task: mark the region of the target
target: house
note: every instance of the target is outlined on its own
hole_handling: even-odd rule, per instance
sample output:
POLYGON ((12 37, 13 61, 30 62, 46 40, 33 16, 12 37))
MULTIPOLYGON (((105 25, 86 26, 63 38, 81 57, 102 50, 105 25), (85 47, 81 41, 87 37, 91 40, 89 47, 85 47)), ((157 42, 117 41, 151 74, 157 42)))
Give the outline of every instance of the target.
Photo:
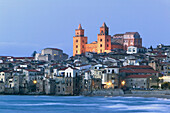
MULTIPOLYGON (((23 74, 24 74, 27 81, 29 82, 31 80, 37 80, 35 79, 40 76, 38 76, 39 73, 40 72, 34 69, 23 69, 23 74)), ((40 77, 41 79, 41 76, 40 77)))
POLYGON ((75 68, 79 70, 89 70, 91 67, 91 65, 87 64, 83 65, 77 66, 75 68))
MULTIPOLYGON (((120 76, 119 82, 119 86, 120 86, 122 81, 127 77, 131 75, 152 75, 159 78, 160 77, 162 77, 162 75, 159 71, 155 71, 152 67, 145 65, 136 66, 134 65, 127 65, 129 66, 125 66, 120 68, 120 72, 119 76, 120 76)), ((162 81, 161 79, 160 84, 162 81)))
POLYGON ((20 76, 14 75, 10 77, 9 77, 5 83, 5 91, 3 91, 7 94, 18 94, 19 92, 19 80, 20 82, 19 77, 20 76))
POLYGON ((81 77, 80 75, 79 77, 79 70, 75 68, 69 67, 64 68, 59 70, 59 75, 64 77, 66 87, 65 85, 65 94, 68 95, 77 95, 80 93, 79 90, 80 85, 79 87, 80 84, 79 84, 81 77))
POLYGON ((9 80, 7 79, 9 78, 12 76, 12 72, 10 71, 1 71, 0 74, 0 81, 4 83, 9 80))
POLYGON ((133 54, 142 53, 146 52, 146 49, 144 48, 140 48, 133 46, 129 46, 127 49, 127 54, 133 54))
POLYGON ((119 76, 118 78, 119 72, 119 68, 116 66, 109 66, 111 67, 106 67, 104 71, 103 70, 102 79, 102 84, 103 88, 118 88, 119 76))
POLYGON ((84 71, 84 75, 83 79, 84 77, 83 82, 83 91, 81 91, 87 93, 92 91, 92 79, 90 71, 86 71, 85 73, 84 71))
MULTIPOLYGON (((154 87, 152 86, 157 86, 158 83, 157 82, 158 77, 153 75, 130 75, 125 78, 126 83, 125 81, 125 86, 129 88, 140 88, 144 89, 145 88, 146 89, 154 87)), ((159 85, 160 87, 160 84, 159 85)))

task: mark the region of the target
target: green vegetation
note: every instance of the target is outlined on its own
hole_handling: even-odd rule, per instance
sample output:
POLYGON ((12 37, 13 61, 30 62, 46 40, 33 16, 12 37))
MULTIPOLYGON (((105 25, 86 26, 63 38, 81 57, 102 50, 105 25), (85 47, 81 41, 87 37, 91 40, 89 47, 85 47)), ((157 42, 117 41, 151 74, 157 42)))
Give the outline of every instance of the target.
POLYGON ((162 82, 161 88, 164 89, 170 89, 170 82, 164 82, 163 84, 162 82))

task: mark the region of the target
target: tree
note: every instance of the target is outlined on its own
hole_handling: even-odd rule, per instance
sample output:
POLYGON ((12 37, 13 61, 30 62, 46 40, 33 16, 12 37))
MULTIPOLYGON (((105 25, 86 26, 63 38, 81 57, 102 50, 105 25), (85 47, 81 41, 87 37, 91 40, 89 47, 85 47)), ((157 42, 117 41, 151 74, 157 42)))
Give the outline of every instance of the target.
POLYGON ((34 57, 35 57, 35 56, 37 52, 35 51, 34 51, 31 56, 34 57))
POLYGON ((159 88, 159 84, 160 80, 159 78, 156 79, 157 85, 157 90, 159 88))
POLYGON ((150 46, 150 49, 153 50, 153 48, 154 47, 150 46))
POLYGON ((161 88, 164 89, 170 89, 170 82, 164 82, 163 84, 162 82, 161 88))

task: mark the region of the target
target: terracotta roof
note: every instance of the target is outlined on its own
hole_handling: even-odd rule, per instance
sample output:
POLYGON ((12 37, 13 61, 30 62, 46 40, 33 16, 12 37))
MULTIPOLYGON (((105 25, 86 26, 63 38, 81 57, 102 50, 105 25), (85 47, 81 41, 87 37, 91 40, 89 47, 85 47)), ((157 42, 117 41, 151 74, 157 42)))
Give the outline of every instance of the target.
POLYGON ((89 43, 92 44, 96 44, 98 42, 96 41, 91 42, 93 43, 89 43))
POLYGON ((116 34, 113 36, 123 36, 125 34, 116 34))
POLYGON ((129 35, 137 33, 139 32, 127 32, 125 33, 126 35, 131 34, 129 35))
POLYGON ((158 56, 154 56, 157 57, 167 57, 167 55, 156 55, 158 56))
POLYGON ((119 68, 116 66, 108 66, 110 67, 105 67, 108 68, 119 68))
POLYGON ((9 73, 13 71, 7 70, 3 70, 5 71, 0 71, 1 72, 9 73))
POLYGON ((25 69, 26 71, 33 72, 40 72, 34 69, 25 69))
POLYGON ((159 73, 159 72, 152 69, 124 69, 126 70, 122 70, 119 72, 130 73, 159 73))
POLYGON ((34 57, 14 57, 14 59, 34 59, 34 57))
POLYGON ((153 68, 147 65, 138 65, 140 66, 134 65, 128 65, 121 68, 133 68, 131 69, 136 68, 140 68, 151 69, 153 68))
POLYGON ((153 75, 130 75, 125 78, 147 78, 153 75))

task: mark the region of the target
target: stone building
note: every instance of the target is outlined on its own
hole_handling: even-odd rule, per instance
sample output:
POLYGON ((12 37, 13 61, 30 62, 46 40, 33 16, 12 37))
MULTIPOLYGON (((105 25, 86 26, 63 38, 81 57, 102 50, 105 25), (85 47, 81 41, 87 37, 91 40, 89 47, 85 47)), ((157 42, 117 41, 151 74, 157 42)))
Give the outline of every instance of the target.
POLYGON ((35 60, 46 61, 55 61, 66 60, 68 57, 68 55, 64 53, 63 54, 63 50, 55 48, 46 48, 44 49, 43 49, 41 53, 37 53, 35 56, 35 60))
POLYGON ((91 42, 93 43, 88 44, 86 35, 85 37, 84 34, 84 28, 83 30, 80 23, 78 29, 75 30, 75 36, 73 38, 73 56, 77 55, 84 54, 87 52, 104 53, 106 52, 107 53, 111 52, 111 50, 116 49, 114 48, 127 50, 127 47, 132 46, 138 47, 141 48, 142 46, 142 39, 139 34, 138 32, 127 32, 124 34, 117 34, 112 37, 109 34, 109 26, 108 28, 104 22, 103 24, 100 28, 100 32, 97 36, 97 41, 91 42))
POLYGON ((78 95, 80 92, 80 88, 79 90, 80 86, 80 82, 81 78, 79 75, 79 70, 75 68, 69 67, 65 67, 67 68, 60 69, 59 72, 59 76, 63 76, 65 85, 65 87, 64 91, 65 95, 78 95))
POLYGON ((159 78, 153 75, 129 75, 131 76, 127 76, 125 80, 126 81, 125 86, 127 86, 129 88, 148 88, 146 89, 151 88, 151 86, 157 86, 157 79, 159 78))

